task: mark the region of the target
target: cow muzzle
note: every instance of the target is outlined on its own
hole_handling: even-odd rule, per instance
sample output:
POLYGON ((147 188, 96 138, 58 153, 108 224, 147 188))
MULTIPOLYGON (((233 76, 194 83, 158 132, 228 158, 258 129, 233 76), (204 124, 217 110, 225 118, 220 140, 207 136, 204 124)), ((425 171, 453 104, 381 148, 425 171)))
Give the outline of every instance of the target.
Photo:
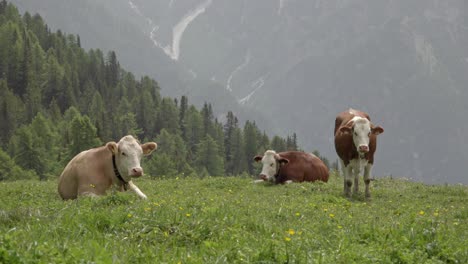
POLYGON ((268 177, 266 175, 262 174, 261 175, 260 173, 259 178, 265 181, 269 180, 268 179, 268 177))
POLYGON ((369 152, 369 147, 366 145, 360 145, 358 149, 360 153, 365 153, 369 152))
POLYGON ((130 176, 133 177, 139 177, 143 175, 143 169, 140 167, 136 167, 132 169, 130 173, 130 176))

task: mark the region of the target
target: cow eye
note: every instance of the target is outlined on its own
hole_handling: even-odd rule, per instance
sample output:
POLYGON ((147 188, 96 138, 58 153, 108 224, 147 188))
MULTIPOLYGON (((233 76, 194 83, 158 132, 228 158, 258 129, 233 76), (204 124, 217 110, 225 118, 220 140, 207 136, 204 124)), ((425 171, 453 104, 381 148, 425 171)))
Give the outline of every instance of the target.
POLYGON ((357 132, 354 132, 354 135, 357 136, 357 132))
POLYGON ((273 167, 274 165, 274 163, 271 163, 270 166, 273 167))
POLYGON ((124 152, 120 153, 124 156, 126 156, 126 153, 124 152))

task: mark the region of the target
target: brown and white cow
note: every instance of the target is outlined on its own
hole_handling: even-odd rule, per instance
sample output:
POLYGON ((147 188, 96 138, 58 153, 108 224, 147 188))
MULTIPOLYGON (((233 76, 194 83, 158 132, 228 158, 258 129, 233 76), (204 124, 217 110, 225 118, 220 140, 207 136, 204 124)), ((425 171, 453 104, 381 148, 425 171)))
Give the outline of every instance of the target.
POLYGON ((109 142, 104 146, 87 150, 76 155, 67 165, 59 178, 58 191, 60 195, 63 199, 74 199, 81 195, 88 195, 92 196, 103 195, 113 186, 120 191, 133 190, 140 198, 147 199, 146 195, 132 182, 132 178, 143 176, 143 170, 139 164, 143 155, 148 155, 157 148, 156 142, 149 142, 141 145, 134 137, 127 135, 121 139, 118 143, 113 142, 109 142))
POLYGON ((298 151, 290 151, 277 153, 272 150, 267 150, 263 156, 255 156, 254 159, 257 163, 261 161, 263 165, 262 170, 259 176, 261 180, 279 184, 290 182, 316 181, 318 180, 326 182, 328 181, 329 171, 326 165, 319 158, 312 154, 298 151))
POLYGON ((371 170, 374 163, 374 154, 376 150, 377 142, 377 135, 381 134, 385 131, 382 127, 372 124, 369 115, 364 112, 352 109, 342 112, 336 117, 335 124, 335 149, 340 159, 344 177, 344 193, 347 197, 351 196, 352 179, 354 178, 354 194, 358 192, 359 173, 364 166, 365 197, 370 197, 369 187, 371 176, 371 170))

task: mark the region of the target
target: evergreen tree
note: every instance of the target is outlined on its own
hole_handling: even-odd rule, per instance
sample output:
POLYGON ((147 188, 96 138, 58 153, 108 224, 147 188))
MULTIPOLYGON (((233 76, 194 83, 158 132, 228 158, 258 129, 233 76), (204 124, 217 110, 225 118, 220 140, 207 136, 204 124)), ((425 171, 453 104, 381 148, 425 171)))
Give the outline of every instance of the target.
POLYGON ((120 79, 120 66, 118 60, 117 62, 117 57, 115 52, 114 51, 110 51, 107 56, 106 71, 106 77, 107 85, 111 87, 115 87, 118 83, 120 79))
POLYGON ((213 137, 215 137, 215 133, 213 127, 213 120, 214 118, 212 109, 211 104, 208 104, 205 102, 202 109, 201 113, 203 118, 203 134, 205 135, 209 135, 213 137))
POLYGON ((141 133, 142 138, 154 136, 154 132, 156 124, 155 121, 157 115, 157 111, 154 107, 154 102, 152 97, 149 91, 143 91, 140 96, 134 99, 137 102, 132 104, 136 107, 135 111, 138 125, 142 130, 142 135, 141 133))
POLYGON ((39 179, 43 180, 45 177, 44 173, 46 169, 46 161, 44 160, 44 156, 41 152, 41 150, 34 147, 34 143, 33 134, 30 128, 26 126, 21 126, 15 133, 12 137, 9 144, 9 153, 13 158, 16 164, 17 164, 24 169, 29 170, 35 171, 39 175, 39 179))
POLYGON ((6 10, 7 4, 6 0, 2 0, 0 3, 0 15, 4 14, 5 10, 6 10))
POLYGON ((93 125, 91 121, 88 116, 75 116, 72 121, 69 128, 71 139, 71 143, 69 146, 69 153, 68 158, 69 160, 82 151, 100 146, 102 144, 97 135, 97 129, 93 125))
POLYGON ((0 146, 5 146, 11 136, 14 132, 25 119, 25 107, 21 99, 17 96, 8 88, 5 80, 0 79, 0 146))
MULTIPOLYGON (((189 155, 193 155, 195 153, 196 147, 196 146, 200 141, 202 137, 203 127, 202 118, 200 114, 196 108, 192 105, 193 106, 190 106, 187 112, 186 125, 186 136, 185 141, 187 145, 189 153, 189 155)), ((193 162, 193 159, 189 159, 190 162, 193 162)))
POLYGON ((132 135, 136 136, 141 134, 141 130, 138 126, 137 120, 136 119, 136 115, 132 112, 130 104, 126 98, 122 98, 116 113, 114 117, 114 138, 120 138, 126 135, 132 135))
POLYGON ((57 169, 59 168, 59 152, 58 143, 59 145, 58 135, 54 129, 54 124, 41 113, 38 113, 32 121, 30 127, 33 138, 33 145, 34 149, 38 151, 39 159, 45 164, 44 171, 37 173, 42 173, 43 176, 47 178, 48 175, 53 175, 54 173, 58 173, 57 169))
POLYGON ((231 149, 232 155, 231 159, 229 163, 229 168, 226 168, 227 173, 231 175, 238 175, 248 170, 248 157, 246 157, 245 144, 241 128, 235 128, 233 134, 231 142, 231 149))
POLYGON ((238 122, 237 118, 230 110, 227 114, 226 118, 226 122, 224 126, 224 137, 225 155, 225 159, 227 166, 227 170, 228 174, 233 172, 233 167, 232 169, 233 164, 235 145, 234 144, 233 138, 235 130, 238 128, 238 122))
POLYGON ((30 179, 37 178, 37 175, 32 171, 26 171, 24 170, 16 164, 12 158, 4 151, 0 148, 0 181, 11 180, 26 179, 30 179))
POLYGON ((198 168, 199 173, 202 173, 205 168, 209 175, 216 176, 224 175, 224 163, 222 157, 218 155, 218 147, 216 143, 212 137, 208 135, 197 145, 196 158, 195 163, 198 168))
POLYGON ((285 140, 278 136, 274 136, 271 141, 271 148, 277 152, 287 151, 286 150, 286 144, 285 140))
POLYGON ((106 118, 106 114, 104 104, 102 97, 99 92, 95 89, 89 108, 89 114, 93 124, 96 127, 98 136, 105 141, 112 141, 112 135, 110 131, 111 125, 112 123, 106 118))
POLYGON ((253 174, 254 170, 254 164, 253 157, 257 154, 258 150, 258 143, 257 136, 259 133, 258 129, 255 124, 247 120, 244 126, 244 137, 245 155, 247 166, 247 171, 249 174, 253 174))
POLYGON ((173 100, 169 98, 163 98, 159 109, 157 114, 156 131, 157 133, 163 128, 167 129, 171 133, 180 133, 179 124, 179 114, 178 109, 173 100))

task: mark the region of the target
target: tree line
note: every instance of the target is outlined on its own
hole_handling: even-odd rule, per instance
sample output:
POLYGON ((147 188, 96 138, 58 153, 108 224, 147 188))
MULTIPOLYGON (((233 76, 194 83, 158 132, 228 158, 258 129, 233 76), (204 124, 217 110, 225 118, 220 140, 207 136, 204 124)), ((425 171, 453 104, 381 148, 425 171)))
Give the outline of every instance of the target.
POLYGON ((251 120, 241 124, 232 111, 222 116, 223 122, 215 117, 210 103, 205 103, 200 110, 190 104, 187 95, 177 99, 162 97, 157 81, 146 76, 137 79, 133 74, 121 68, 115 52, 111 51, 105 54, 99 49, 83 50, 79 35, 66 34, 60 31, 52 32, 40 16, 27 13, 21 16, 15 6, 2 0, 0 4, 0 180, 37 178, 44 179, 57 177, 71 158, 81 151, 101 145, 109 141, 117 141, 123 136, 129 134, 136 136, 143 142, 154 141, 158 143, 158 151, 143 161, 146 174, 153 176, 196 175, 227 175, 254 174, 255 168, 252 157, 269 149, 280 151, 298 149, 296 134, 285 137, 275 136, 271 138, 251 120))

